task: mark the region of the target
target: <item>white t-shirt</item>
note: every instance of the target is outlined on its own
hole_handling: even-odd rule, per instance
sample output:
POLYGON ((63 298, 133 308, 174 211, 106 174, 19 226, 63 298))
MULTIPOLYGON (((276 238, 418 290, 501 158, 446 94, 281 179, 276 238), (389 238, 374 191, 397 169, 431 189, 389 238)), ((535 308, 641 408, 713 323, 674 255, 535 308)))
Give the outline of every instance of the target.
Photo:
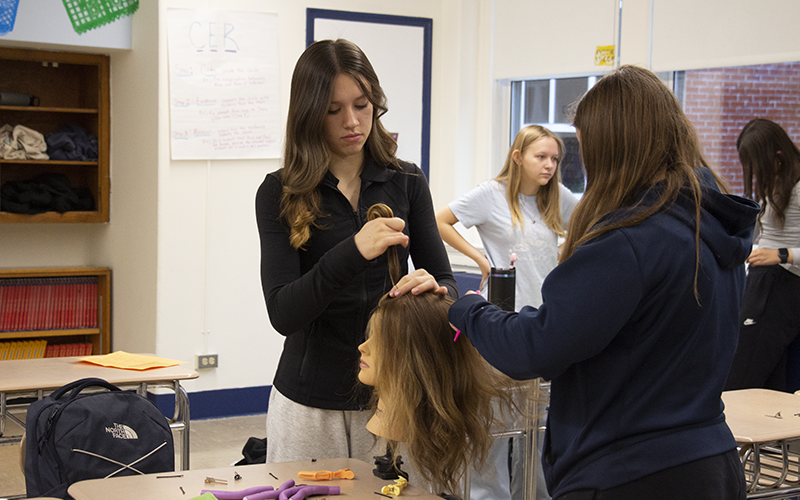
MULTIPOLYGON (((450 203, 449 207, 458 220, 467 228, 476 227, 489 260, 495 268, 509 268, 511 253, 517 254, 516 271, 515 310, 519 310, 527 304, 538 308, 542 303, 541 286, 546 275, 558 264, 558 235, 547 226, 539 212, 536 196, 519 195, 520 207, 524 221, 524 228, 512 225, 510 209, 506 198, 505 185, 492 180, 480 184, 462 197, 450 203)), ((563 227, 566 228, 571 214, 579 199, 567 188, 560 184, 560 201, 563 227)), ((486 282, 482 294, 486 296, 486 282)))
POLYGON ((772 205, 768 204, 761 220, 761 224, 756 226, 760 231, 758 246, 764 248, 771 249, 788 248, 792 250, 794 264, 782 264, 784 268, 795 274, 800 276, 800 181, 793 188, 789 203, 785 211, 785 225, 781 228, 772 205))

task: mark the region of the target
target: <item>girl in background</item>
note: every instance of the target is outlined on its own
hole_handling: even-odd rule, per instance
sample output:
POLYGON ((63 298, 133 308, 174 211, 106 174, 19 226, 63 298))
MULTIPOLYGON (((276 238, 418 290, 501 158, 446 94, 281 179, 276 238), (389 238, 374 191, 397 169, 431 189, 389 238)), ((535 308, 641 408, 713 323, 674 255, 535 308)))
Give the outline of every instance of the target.
POLYGON ((560 162, 564 155, 563 143, 553 132, 536 124, 521 129, 509 150, 501 172, 495 179, 482 183, 462 197, 435 213, 442 240, 477 263, 482 273, 481 290, 486 292, 487 278, 491 267, 508 268, 512 254, 516 254, 516 310, 525 305, 539 306, 541 302, 540 288, 545 277, 556 266, 558 259, 558 236, 564 236, 570 215, 578 200, 572 192, 560 183, 560 162), (459 221, 467 228, 476 227, 484 247, 485 255, 468 242, 453 226, 459 221))
POLYGON ((372 462, 374 441, 367 429, 369 392, 357 393, 358 345, 363 342, 369 314, 384 294, 398 295, 428 291, 457 296, 457 290, 444 247, 439 238, 427 182, 419 167, 395 158, 396 145, 379 120, 386 111, 386 98, 370 61, 356 45, 345 40, 321 40, 309 46, 300 57, 293 71, 282 169, 268 174, 256 194, 256 213, 261 245, 261 275, 263 291, 271 324, 285 339, 270 397, 267 420, 267 462, 349 457, 372 462), (385 253, 390 246, 396 248, 402 278, 393 286, 385 253), (379 202, 390 206, 394 216, 367 221, 367 208, 379 202), (417 270, 407 275, 409 254, 417 270))
MULTIPOLYGON (((487 296, 487 278, 491 267, 504 268, 509 266, 512 254, 516 254, 516 285, 515 289, 516 311, 527 304, 536 307, 542 304, 541 287, 544 279, 558 262, 558 238, 564 235, 571 214, 578 201, 574 194, 560 183, 560 163, 564 156, 563 142, 552 131, 537 125, 531 125, 520 130, 509 150, 501 172, 495 179, 480 184, 461 198, 438 211, 436 215, 439 231, 444 241, 477 263, 482 273, 481 288, 483 296, 487 296), (467 228, 476 226, 486 254, 475 248, 453 226, 459 221, 467 228)), ((500 438, 492 452, 498 467, 498 478, 472 477, 471 500, 499 500, 520 496, 511 493, 521 490, 523 438, 515 438, 512 447, 513 464, 509 486, 508 447, 500 438)), ((541 464, 537 463, 539 478, 537 485, 537 499, 542 500, 548 498, 541 472, 541 464)))
POLYGON ((756 228, 760 234, 759 245, 748 257, 749 269, 741 313, 739 344, 725 389, 764 388, 791 392, 787 379, 787 350, 800 332, 800 263, 797 256, 800 251, 800 151, 781 126, 767 119, 756 118, 745 125, 737 140, 737 148, 743 170, 746 196, 753 196, 753 179, 755 179, 755 200, 763 205, 756 228))

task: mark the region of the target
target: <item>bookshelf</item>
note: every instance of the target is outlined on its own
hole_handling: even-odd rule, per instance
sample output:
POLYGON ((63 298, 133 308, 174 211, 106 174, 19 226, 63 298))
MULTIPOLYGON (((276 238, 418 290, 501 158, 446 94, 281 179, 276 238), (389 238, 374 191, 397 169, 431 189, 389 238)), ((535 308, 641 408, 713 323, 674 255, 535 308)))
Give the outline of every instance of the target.
POLYGON ((46 340, 49 345, 90 343, 92 354, 108 354, 111 350, 111 269, 103 267, 84 268, 0 269, 0 329, 10 331, 0 331, 0 342, 8 342, 28 340, 46 340), (57 291, 54 287, 76 285, 69 292, 57 291), (76 296, 82 289, 83 307, 76 296), (51 287, 47 294, 41 288, 36 291, 36 287, 51 287), (78 287, 88 283, 97 283, 93 286, 78 287), (49 294, 52 300, 48 302, 43 298, 49 294), (61 297, 59 306, 56 302, 55 297, 61 297), (15 297, 13 308, 10 297, 15 297), (25 292, 21 292, 21 287, 26 287, 25 292), (2 316, 2 311, 6 311, 6 317, 2 316), (13 288, 18 288, 13 292, 9 292, 13 288), (13 319, 8 315, 13 313, 13 319))
POLYGON ((21 159, 0 159, 0 185, 10 181, 29 181, 43 174, 60 174, 66 176, 71 187, 90 192, 95 202, 95 210, 58 212, 52 211, 35 214, 12 213, 0 206, 0 223, 86 223, 109 222, 109 59, 107 55, 8 48, 0 47, 0 92, 18 92, 36 96, 39 100, 38 106, 22 106, 0 105, 0 125, 23 125, 45 135, 54 132, 61 126, 68 123, 77 125, 98 138, 98 157, 96 161, 39 160, 21 159))

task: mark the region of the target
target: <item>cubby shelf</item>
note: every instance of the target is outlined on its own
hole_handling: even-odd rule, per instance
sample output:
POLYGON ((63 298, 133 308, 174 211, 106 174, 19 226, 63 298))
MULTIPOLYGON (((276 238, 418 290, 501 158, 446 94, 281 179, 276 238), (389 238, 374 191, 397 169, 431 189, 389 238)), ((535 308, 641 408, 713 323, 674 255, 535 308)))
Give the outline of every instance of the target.
MULTIPOLYGON (((103 267, 93 267, 89 268, 43 268, 21 269, 0 269, 0 286, 10 286, 11 279, 18 278, 46 278, 97 277, 96 295, 90 298, 97 301, 97 328, 62 328, 35 330, 24 329, 0 332, 0 341, 7 341, 37 339, 47 340, 48 344, 83 343, 92 343, 92 354, 108 354, 111 349, 111 269, 103 267)), ((32 282, 31 286, 48 286, 42 283, 32 282)))
POLYGON ((109 118, 109 59, 107 55, 8 48, 0 48, 0 66, 2 73, 0 80, 0 92, 24 92, 38 98, 38 106, 0 105, 0 124, 23 125, 45 135, 54 132, 63 124, 72 123, 80 126, 98 138, 98 161, 0 160, 0 184, 10 181, 27 181, 43 174, 64 174, 72 187, 89 189, 95 201, 95 209, 91 211, 48 212, 37 214, 22 214, 5 211, 0 206, 0 223, 96 223, 109 221, 109 197, 110 193, 109 158, 110 129, 109 118))

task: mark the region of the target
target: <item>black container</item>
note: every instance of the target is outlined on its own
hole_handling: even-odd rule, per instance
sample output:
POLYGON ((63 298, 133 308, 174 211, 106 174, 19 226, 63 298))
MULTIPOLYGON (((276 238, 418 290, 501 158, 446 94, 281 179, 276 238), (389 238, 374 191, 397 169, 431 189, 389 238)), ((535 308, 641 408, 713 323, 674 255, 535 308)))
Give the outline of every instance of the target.
POLYGON ((16 92, 0 92, 0 105, 15 106, 38 106, 39 102, 39 98, 29 94, 16 92))
POLYGON ((516 271, 514 268, 506 269, 501 269, 491 268, 488 280, 488 300, 502 309, 508 311, 515 311, 515 293, 516 271))

